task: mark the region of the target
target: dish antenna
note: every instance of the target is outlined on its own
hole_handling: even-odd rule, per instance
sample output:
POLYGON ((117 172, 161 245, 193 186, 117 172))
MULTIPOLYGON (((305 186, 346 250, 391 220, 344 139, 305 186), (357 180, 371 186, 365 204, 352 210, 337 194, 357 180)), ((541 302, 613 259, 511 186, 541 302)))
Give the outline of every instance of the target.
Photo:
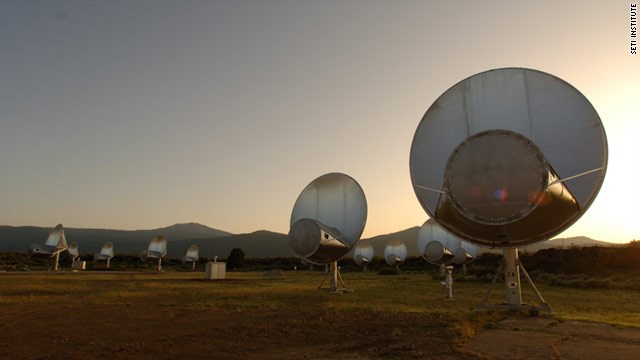
POLYGON ((67 243, 62 224, 58 224, 49 234, 45 244, 32 244, 29 249, 28 253, 30 257, 41 257, 45 256, 50 257, 55 257, 55 262, 53 266, 55 272, 59 270, 59 254, 67 249, 67 243))
POLYGON ((478 247, 465 241, 461 241, 461 246, 459 250, 455 254, 451 261, 456 264, 465 266, 465 265, 470 263, 477 257, 478 251, 478 247))
POLYGON ((187 250, 185 256, 182 257, 182 264, 184 264, 187 262, 192 262, 192 269, 195 270, 195 264, 199 257, 199 250, 197 245, 191 245, 187 250))
POLYGON ((461 247, 461 241, 457 238, 443 230, 433 219, 429 219, 424 223, 419 232, 418 235, 417 245, 423 259, 430 263, 438 265, 446 264, 452 260, 461 247))
POLYGON ((360 242, 354 250, 354 260, 357 265, 364 267, 363 271, 366 272, 367 270, 367 265, 372 261, 374 254, 374 248, 368 243, 364 242, 360 242))
POLYGON ((167 254, 167 242, 166 238, 162 235, 158 235, 152 239, 149 245, 147 250, 143 251, 140 255, 142 261, 145 262, 149 258, 153 259, 157 259, 157 271, 162 272, 161 262, 163 257, 167 254))
POLYGON ((75 263, 76 261, 79 257, 78 245, 75 241, 74 243, 71 243, 67 250, 68 252, 72 257, 72 264, 71 268, 73 269, 75 267, 75 263))
POLYGON ((474 245, 467 243, 448 233, 439 226, 433 219, 429 219, 422 227, 419 232, 417 244, 422 256, 427 262, 441 266, 441 276, 446 276, 446 281, 442 282, 449 290, 448 299, 454 298, 452 290, 453 284, 453 280, 452 275, 453 267, 452 263, 463 265, 463 271, 466 271, 466 264, 470 263, 477 256, 478 248, 474 245))
MULTIPOLYGON (((330 264, 330 270, 327 274, 330 278, 330 291, 335 292, 347 291, 338 270, 337 261, 349 252, 359 240, 365 227, 367 214, 367 205, 364 193, 360 185, 351 177, 342 173, 328 173, 315 179, 304 188, 295 202, 291 215, 289 235, 289 246, 296 255, 314 264, 330 264), (339 277, 343 287, 338 289, 337 283, 339 277)), ((325 278, 317 289, 322 288, 325 278)))
POLYGON ((94 259, 94 261, 98 261, 103 260, 107 262, 107 268, 110 268, 110 259, 114 257, 114 255, 113 244, 110 242, 106 242, 103 246, 98 254, 95 254, 94 259))
POLYGON ((407 254, 407 250, 406 246, 403 242, 396 240, 389 242, 385 248, 384 253, 384 258, 388 265, 395 266, 399 271, 399 265, 405 261, 407 254))
MULTIPOLYGON (((535 291, 535 286, 518 260, 517 247, 549 239, 572 225, 588 208, 595 198, 603 182, 607 163, 607 143, 604 129, 596 110, 581 93, 565 81, 543 72, 521 68, 503 68, 479 73, 459 82, 440 96, 426 112, 415 133, 410 154, 410 170, 413 187, 419 201, 429 216, 449 232, 475 245, 504 249, 504 261, 508 308, 522 308, 519 272, 521 268, 535 291)), ((537 290, 542 310, 551 311, 537 290)), ((481 307, 490 307, 482 302, 481 307)))

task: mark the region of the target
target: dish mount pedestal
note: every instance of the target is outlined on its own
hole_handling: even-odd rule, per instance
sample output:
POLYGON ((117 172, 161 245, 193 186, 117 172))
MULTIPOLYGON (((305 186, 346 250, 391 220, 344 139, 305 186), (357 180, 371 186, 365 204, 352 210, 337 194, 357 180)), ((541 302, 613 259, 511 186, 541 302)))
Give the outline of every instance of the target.
POLYGON ((328 277, 330 277, 329 288, 323 288, 333 293, 353 292, 353 290, 347 288, 338 269, 337 262, 338 261, 334 261, 330 263, 329 272, 327 272, 317 290, 323 290, 322 286, 323 286, 328 277), (342 286, 343 287, 338 287, 338 278, 342 286))
POLYGON ((517 248, 507 248, 503 250, 504 256, 488 290, 485 297, 478 306, 478 310, 498 309, 519 310, 532 310, 543 311, 548 313, 552 312, 551 308, 546 302, 525 269, 517 254, 517 248), (502 304, 488 304, 487 302, 498 278, 498 277, 503 270, 505 278, 506 298, 507 302, 502 304), (540 306, 528 305, 522 303, 520 274, 520 269, 534 291, 537 297, 540 302, 540 306))

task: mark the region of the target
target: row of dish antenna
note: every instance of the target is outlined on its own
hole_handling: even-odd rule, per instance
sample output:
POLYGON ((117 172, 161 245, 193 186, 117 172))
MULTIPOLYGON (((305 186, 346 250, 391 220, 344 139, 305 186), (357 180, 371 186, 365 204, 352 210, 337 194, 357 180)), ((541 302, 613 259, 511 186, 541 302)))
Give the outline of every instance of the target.
MULTIPOLYGON (((507 304, 492 306, 481 303, 482 308, 528 309, 522 302, 519 275, 522 271, 539 298, 541 306, 530 308, 551 311, 526 272, 517 255, 517 247, 547 240, 560 233, 577 221, 594 201, 604 180, 607 164, 608 149, 605 131, 598 114, 586 97, 564 80, 540 71, 523 68, 501 68, 478 73, 455 84, 436 99, 418 124, 409 153, 409 168, 413 189, 419 202, 432 222, 426 221, 417 239, 423 256, 429 263, 469 262, 478 250, 469 244, 503 249, 504 259, 499 271, 504 270, 507 304)), ((330 265, 330 290, 336 292, 346 291, 346 287, 338 288, 339 275, 337 261, 355 247, 364 230, 367 217, 367 204, 363 189, 352 177, 341 173, 329 173, 316 178, 302 190, 292 209, 289 233, 289 246, 296 255, 310 263, 330 265)), ((385 260, 391 264, 399 264, 407 254, 403 243, 391 243, 385 250, 385 260)), ((61 250, 58 240, 40 250, 57 258, 61 250)), ((152 243, 143 257, 160 257, 157 246, 152 243)))
MULTIPOLYGON (((429 263, 439 265, 452 263, 459 265, 465 265, 473 261, 478 253, 478 247, 467 242, 461 240, 445 231, 434 221, 430 219, 421 227, 418 235, 417 242, 421 257, 429 263)), ((406 261, 407 251, 406 245, 400 241, 395 240, 388 243, 384 250, 384 258, 388 265, 392 266, 396 266, 406 261)), ((355 248, 353 253, 354 261, 361 266, 365 266, 372 261, 374 254, 374 249, 368 242, 360 242, 355 248)))
MULTIPOLYGON (((475 245, 503 249, 504 260, 497 274, 504 270, 507 304, 494 306, 481 303, 480 308, 495 308, 551 310, 537 290, 517 256, 517 247, 547 240, 567 229, 581 217, 594 200, 604 180, 607 164, 607 140, 603 125, 596 111, 584 95, 568 83, 550 74, 526 68, 502 68, 478 73, 455 84, 436 99, 418 124, 409 153, 409 168, 413 189, 419 202, 429 217, 419 233, 418 244, 422 255, 427 261, 438 264, 470 262, 478 251, 475 245), (524 274, 540 301, 540 308, 522 304, 519 272, 524 274)), ((331 264, 330 291, 340 292, 336 262, 355 246, 363 232, 367 216, 367 204, 363 189, 353 178, 341 173, 329 173, 316 178, 303 189, 293 207, 290 223, 289 244, 294 253, 311 263, 331 264)), ((385 250, 385 259, 390 265, 402 261, 403 244, 392 243, 385 250)), ((363 245, 354 255, 358 262, 370 260, 372 248, 363 245)))
MULTIPOLYGON (((68 245, 62 224, 58 224, 50 233, 45 244, 35 244, 31 245, 28 252, 31 257, 55 257, 55 261, 53 267, 55 271, 59 271, 59 255, 66 250, 72 257, 72 267, 75 268, 76 262, 79 258, 79 253, 78 244, 75 242, 68 245)), ((167 252, 167 239, 162 235, 158 235, 151 240, 147 249, 141 252, 140 256, 142 261, 146 261, 149 259, 157 259, 157 270, 162 271, 161 263, 167 252)), ((110 261, 114 256, 114 248, 112 242, 109 241, 104 244, 98 253, 94 254, 94 261, 106 261, 108 269, 110 266, 110 261)), ((195 270, 195 264, 199 257, 199 250, 197 245, 192 245, 187 250, 185 254, 181 259, 183 264, 190 262, 195 270)))

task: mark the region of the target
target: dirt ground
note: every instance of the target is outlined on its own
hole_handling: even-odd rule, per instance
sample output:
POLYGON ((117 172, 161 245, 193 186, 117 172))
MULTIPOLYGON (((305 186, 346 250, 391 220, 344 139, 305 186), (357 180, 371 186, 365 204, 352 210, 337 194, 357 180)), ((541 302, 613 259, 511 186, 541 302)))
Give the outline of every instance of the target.
POLYGON ((469 341, 467 348, 469 352, 484 357, 497 360, 504 359, 598 359, 634 360, 640 358, 640 328, 620 327, 605 324, 574 321, 560 322, 552 319, 536 318, 514 318, 504 320, 498 324, 496 329, 486 330, 479 334, 469 341))
POLYGON ((93 306, 71 308, 59 304, 35 308, 20 304, 0 307, 0 359, 136 359, 143 358, 166 359, 348 359, 473 358, 477 357, 454 352, 452 339, 443 332, 442 317, 410 314, 375 314, 370 312, 253 310, 249 311, 228 309, 194 310, 167 307, 93 306))
POLYGON ((446 318, 435 315, 341 311, 212 309, 187 309, 164 306, 95 306, 73 307, 55 304, 35 307, 24 305, 8 305, 0 307, 0 359, 138 359, 143 358, 166 359, 397 359, 426 358, 455 359, 636 359, 640 352, 640 328, 618 328, 608 325, 572 321, 562 322, 540 318, 518 318, 503 320, 496 328, 479 333, 465 346, 459 346, 446 329, 446 318))

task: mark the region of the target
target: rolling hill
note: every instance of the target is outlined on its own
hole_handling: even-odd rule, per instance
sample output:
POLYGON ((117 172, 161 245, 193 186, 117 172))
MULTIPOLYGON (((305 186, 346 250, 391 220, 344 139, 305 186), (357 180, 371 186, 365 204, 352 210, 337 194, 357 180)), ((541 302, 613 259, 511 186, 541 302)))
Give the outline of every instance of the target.
POLYGON ((198 245, 200 255, 211 258, 215 256, 224 257, 228 256, 234 247, 241 248, 245 253, 246 257, 290 257, 295 256, 288 246, 288 235, 264 230, 260 230, 252 233, 233 235, 224 237, 204 239, 189 239, 173 241, 168 244, 168 256, 183 256, 187 248, 192 245, 198 245))
MULTIPOLYGON (((398 240, 403 242, 407 247, 407 256, 418 256, 419 254, 417 243, 417 238, 420 227, 416 226, 397 232, 377 236, 370 238, 360 240, 365 241, 373 246, 375 256, 382 256, 387 243, 393 240, 398 240)), ((353 249, 348 255, 348 256, 352 256, 353 249)))
MULTIPOLYGON (((149 230, 121 230, 65 228, 65 232, 68 242, 78 242, 80 254, 96 253, 106 241, 112 241, 116 254, 138 254, 147 247, 150 240, 157 234, 166 235, 168 243, 168 257, 181 257, 189 246, 198 244, 200 255, 211 258, 215 256, 226 257, 234 247, 243 248, 247 257, 290 257, 294 255, 289 248, 287 234, 262 230, 244 234, 234 234, 195 223, 187 223, 149 230)), ((51 228, 26 226, 22 227, 0 226, 0 252, 26 252, 30 244, 44 242, 51 228)), ((417 226, 397 232, 361 239, 373 245, 375 256, 382 256, 386 244, 393 240, 403 241, 407 247, 408 256, 419 256, 416 240, 420 228, 417 226)), ((546 248, 578 246, 613 246, 613 244, 584 237, 561 238, 531 245, 520 250, 531 252, 546 248)), ((501 252, 501 250, 481 248, 481 252, 501 252)), ((350 251, 347 257, 352 256, 350 251)))
MULTIPOLYGON (((195 223, 188 223, 184 224, 177 224, 162 228, 146 230, 121 230, 99 229, 65 228, 65 234, 68 242, 78 242, 80 253, 93 253, 98 251, 106 241, 110 241, 114 244, 114 248, 117 253, 137 254, 146 248, 150 240, 159 233, 165 235, 170 243, 174 239, 187 239, 218 238, 233 235, 230 233, 195 223)), ((19 252, 26 252, 31 244, 38 243, 44 243, 52 228, 25 226, 20 227, 0 226, 0 252, 10 251, 19 252)))

